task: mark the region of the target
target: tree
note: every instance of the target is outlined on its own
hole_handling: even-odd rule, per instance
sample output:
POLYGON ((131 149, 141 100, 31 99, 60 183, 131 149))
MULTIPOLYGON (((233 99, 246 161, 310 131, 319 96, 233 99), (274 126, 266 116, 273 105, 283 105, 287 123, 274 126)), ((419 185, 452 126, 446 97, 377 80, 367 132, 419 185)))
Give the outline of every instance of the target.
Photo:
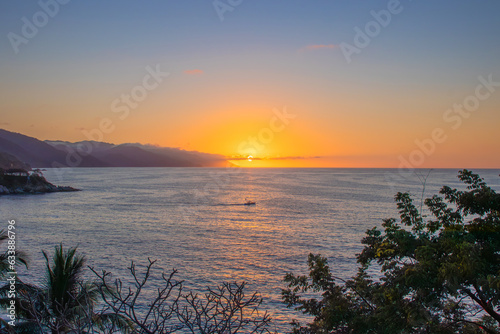
POLYGON ((245 295, 245 283, 224 283, 215 289, 208 288, 208 292, 201 294, 192 292, 184 293, 181 281, 174 280, 177 271, 173 270, 169 275, 162 273, 159 279, 153 275, 155 261, 150 260, 143 274, 138 272, 133 262, 129 268, 133 281, 133 286, 126 288, 120 279, 111 280, 109 272, 104 271, 100 273, 90 268, 97 278, 96 282, 82 279, 85 257, 77 255, 75 247, 65 250, 61 244, 55 248, 54 256, 50 260, 47 253, 43 252, 46 262, 46 277, 41 286, 22 282, 19 278, 15 283, 15 297, 11 296, 9 283, 0 288, 0 306, 6 309, 15 301, 15 327, 4 321, 0 322, 0 333, 58 333, 65 334, 101 333, 105 334, 118 333, 132 333, 137 334, 186 332, 204 334, 227 333, 267 333, 271 320, 269 314, 259 310, 263 299, 256 293, 245 295))
POLYGON ((169 274, 161 273, 160 277, 155 275, 155 261, 148 259, 148 263, 143 273, 138 272, 134 262, 129 268, 134 283, 133 287, 124 287, 121 279, 112 280, 109 272, 104 271, 100 273, 91 268, 100 281, 99 288, 107 310, 129 320, 134 325, 134 333, 150 334, 155 333, 171 333, 178 332, 198 334, 235 333, 268 333, 271 319, 268 313, 258 310, 263 300, 256 292, 249 296, 245 295, 245 283, 224 283, 215 289, 208 288, 207 292, 200 294, 191 292, 183 293, 183 282, 173 279, 178 271, 174 270, 169 274), (153 283, 156 287, 151 288, 153 283))
POLYGON ((294 322, 294 333, 496 333, 500 331, 500 196, 477 175, 464 169, 459 174, 459 179, 467 186, 465 191, 443 187, 439 194, 425 200, 425 204, 431 214, 429 218, 422 215, 408 193, 398 193, 395 197, 401 220, 385 219, 382 225, 383 231, 376 228, 367 231, 363 241, 364 249, 357 257, 359 268, 357 275, 348 280, 344 281, 332 274, 326 259, 318 255, 309 255, 309 276, 286 275, 285 280, 288 286, 283 292, 283 299, 288 307, 293 307, 313 317, 313 321, 304 326, 294 322), (375 277, 369 275, 368 270, 380 269, 380 275, 375 277))
MULTIPOLYGON (((85 258, 76 254, 76 248, 71 248, 65 251, 61 245, 55 247, 55 252, 51 260, 47 253, 43 252, 46 262, 46 278, 41 286, 24 283, 19 279, 16 283, 16 303, 17 315, 21 321, 16 326, 16 333, 88 333, 97 328, 104 329, 111 326, 125 330, 131 326, 124 318, 112 313, 95 312, 95 308, 98 304, 100 299, 100 291, 96 283, 82 279, 85 262, 85 258)), ((1 305, 5 307, 11 301, 8 297, 8 285, 0 288, 1 305)))
POLYGON ((132 262, 129 268, 133 282, 133 287, 124 287, 123 283, 121 279, 111 279, 111 273, 106 271, 99 272, 90 268, 97 277, 99 281, 99 290, 105 306, 105 310, 120 316, 128 320, 132 325, 134 329, 134 333, 173 333, 183 327, 174 323, 177 306, 179 300, 182 292, 182 281, 174 281, 175 270, 169 275, 162 273, 156 288, 154 287, 148 291, 148 283, 150 283, 152 277, 155 261, 150 260, 143 274, 137 272, 136 265, 132 262))
POLYGON ((177 316, 181 323, 187 328, 187 332, 194 334, 243 333, 253 334, 270 333, 268 329, 271 319, 267 312, 261 312, 259 308, 263 300, 256 292, 247 297, 244 290, 246 285, 243 281, 243 283, 224 283, 215 289, 208 288, 207 292, 203 294, 190 293, 182 296, 183 302, 180 306, 177 312, 177 316))

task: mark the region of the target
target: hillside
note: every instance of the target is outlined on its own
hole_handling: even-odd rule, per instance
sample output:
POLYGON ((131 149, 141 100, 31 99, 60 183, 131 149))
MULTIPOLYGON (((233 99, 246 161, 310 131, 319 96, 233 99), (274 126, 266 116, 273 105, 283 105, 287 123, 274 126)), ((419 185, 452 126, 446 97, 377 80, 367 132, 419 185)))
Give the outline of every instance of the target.
POLYGON ((0 169, 6 170, 11 169, 23 169, 28 171, 31 170, 31 166, 28 164, 24 163, 14 156, 10 154, 6 153, 0 152, 0 169))
MULTIPOLYGON (((30 165, 34 168, 38 168, 53 167, 58 165, 67 165, 67 159, 68 153, 55 148, 51 145, 32 137, 0 129, 0 152, 6 153, 14 156, 20 160, 30 165)), ((91 156, 82 156, 79 167, 103 167, 106 165, 103 162, 91 156)))
POLYGON ((42 141, 32 137, 0 129, 0 152, 13 156, 35 168, 66 167, 226 167, 228 163, 223 156, 193 151, 187 151, 177 148, 159 147, 150 145, 134 144, 130 143, 118 145, 103 142, 85 141, 73 143, 62 141, 42 141))

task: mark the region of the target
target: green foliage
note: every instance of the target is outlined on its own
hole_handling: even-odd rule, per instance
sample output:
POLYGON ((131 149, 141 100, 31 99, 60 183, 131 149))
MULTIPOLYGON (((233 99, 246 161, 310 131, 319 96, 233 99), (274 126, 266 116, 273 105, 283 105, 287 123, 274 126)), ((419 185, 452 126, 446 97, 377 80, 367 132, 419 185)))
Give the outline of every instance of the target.
POLYGON ((156 261, 150 260, 143 273, 138 272, 133 262, 129 268, 134 284, 126 288, 120 279, 110 280, 110 272, 99 273, 91 268, 98 280, 93 281, 83 280, 85 258, 77 254, 76 248, 65 249, 60 245, 55 248, 52 258, 44 251, 46 265, 45 278, 40 286, 25 283, 17 277, 14 290, 10 289, 10 282, 0 288, 0 306, 6 310, 15 302, 15 312, 10 314, 16 319, 0 320, 0 333, 50 333, 54 334, 87 333, 132 333, 141 334, 186 332, 203 334, 230 333, 269 333, 271 318, 267 312, 261 312, 260 308, 263 300, 257 292, 250 295, 245 294, 245 283, 225 283, 204 293, 184 292, 182 282, 174 280, 175 270, 169 275, 163 272, 153 280, 153 267, 156 261))
POLYGON ((288 307, 293 307, 315 318, 312 322, 304 326, 294 322, 294 333, 497 333, 500 329, 500 196, 486 184, 483 179, 467 170, 459 172, 459 177, 467 186, 465 191, 443 187, 439 194, 424 201, 433 217, 425 221, 408 193, 398 193, 395 197, 401 220, 387 219, 382 223, 383 231, 376 228, 367 231, 362 241, 365 247, 357 257, 360 267, 357 275, 346 281, 333 276, 325 259, 319 255, 309 255, 309 276, 296 276, 289 273, 285 278, 288 288, 283 291, 283 299, 288 307), (380 277, 371 278, 367 273, 368 268, 381 268, 380 277))
MULTIPOLYGON (((95 308, 101 299, 99 287, 95 282, 87 281, 82 278, 85 264, 85 258, 76 254, 76 248, 64 250, 62 244, 55 247, 54 255, 51 260, 47 253, 43 252, 46 262, 46 277, 41 286, 27 284, 18 279, 16 283, 16 292, 15 299, 17 316, 20 321, 16 325, 16 332, 23 333, 86 333, 111 326, 124 329, 129 328, 129 323, 119 315, 96 312, 95 308)), ((6 308, 9 304, 11 299, 9 295, 9 285, 0 288, 0 305, 6 308)))

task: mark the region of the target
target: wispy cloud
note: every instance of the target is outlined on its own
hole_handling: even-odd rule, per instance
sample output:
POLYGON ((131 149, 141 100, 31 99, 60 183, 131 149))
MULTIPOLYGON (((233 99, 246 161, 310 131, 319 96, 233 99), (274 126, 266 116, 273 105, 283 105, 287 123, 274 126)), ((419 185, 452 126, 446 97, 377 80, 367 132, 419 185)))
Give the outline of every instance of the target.
POLYGON ((313 45, 309 45, 304 47, 299 51, 309 51, 325 49, 333 49, 338 47, 338 45, 330 44, 317 44, 313 45))
MULTIPOLYGON (((264 157, 263 158, 257 157, 253 157, 250 159, 255 160, 293 160, 314 159, 319 159, 323 157, 319 156, 285 156, 281 157, 264 157)), ((232 156, 225 159, 230 160, 236 161, 239 160, 248 160, 248 156, 232 156)))
POLYGON ((270 158, 270 160, 294 160, 311 159, 319 159, 323 157, 319 156, 286 156, 284 157, 278 157, 270 158))
POLYGON ((188 75, 200 75, 204 73, 204 71, 199 69, 194 69, 190 70, 185 70, 184 73, 188 75))
POLYGON ((8 122, 0 122, 0 126, 7 126, 11 124, 8 122))

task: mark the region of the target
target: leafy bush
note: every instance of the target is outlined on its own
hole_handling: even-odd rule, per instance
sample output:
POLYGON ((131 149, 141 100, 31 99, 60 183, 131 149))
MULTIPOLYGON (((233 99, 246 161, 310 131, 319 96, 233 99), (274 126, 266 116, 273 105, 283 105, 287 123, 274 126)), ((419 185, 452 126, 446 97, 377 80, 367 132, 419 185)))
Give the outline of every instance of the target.
POLYGON ((467 191, 462 191, 445 186, 441 189, 440 194, 424 200, 432 216, 425 221, 408 193, 398 193, 395 197, 401 220, 387 219, 382 223, 383 231, 376 228, 367 231, 362 243, 366 246, 357 257, 359 265, 358 274, 345 282, 333 275, 325 258, 318 255, 309 255, 309 276, 286 274, 285 281, 289 286, 282 292, 284 303, 314 317, 308 325, 293 324, 295 333, 499 333, 500 325, 500 195, 486 185, 483 179, 467 170, 459 172, 459 179, 467 185, 467 191), (367 273, 368 269, 379 267, 381 271, 380 277, 372 277, 367 273), (314 298, 309 293, 316 293, 314 298))

